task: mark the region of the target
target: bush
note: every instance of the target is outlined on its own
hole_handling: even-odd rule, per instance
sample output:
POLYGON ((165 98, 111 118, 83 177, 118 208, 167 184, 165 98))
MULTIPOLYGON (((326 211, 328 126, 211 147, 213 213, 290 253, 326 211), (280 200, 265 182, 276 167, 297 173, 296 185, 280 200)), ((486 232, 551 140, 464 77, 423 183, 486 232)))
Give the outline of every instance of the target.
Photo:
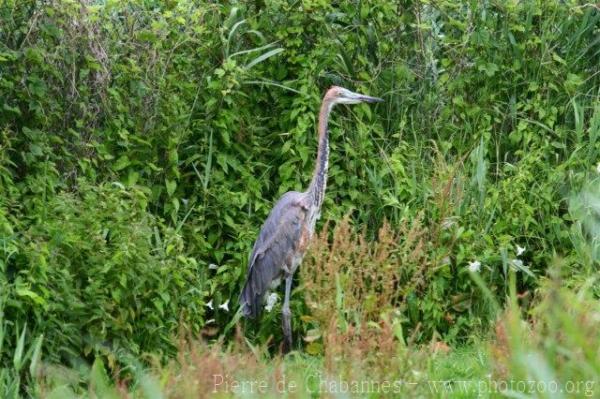
POLYGON ((178 232, 159 223, 147 210, 147 194, 138 189, 125 189, 119 183, 90 186, 81 180, 77 193, 64 192, 46 202, 43 209, 31 209, 32 214, 45 216, 29 224, 27 229, 15 235, 9 243, 11 251, 0 275, 0 283, 8 332, 20 330, 26 323, 45 336, 44 348, 50 355, 49 360, 75 361, 80 355, 104 354, 114 363, 116 352, 136 354, 152 351, 168 352, 174 350, 173 341, 182 323, 197 333, 204 320, 204 300, 202 272, 193 258, 182 256, 184 242, 178 232))
MULTIPOLYGON (((387 220, 391 237, 418 222, 423 230, 423 259, 394 261, 390 275, 403 277, 427 269, 417 290, 393 292, 406 329, 424 341, 443 333, 449 341, 465 341, 473 328, 489 323, 489 303, 477 295, 464 267, 479 260, 483 279, 500 302, 507 296, 509 268, 519 264, 519 291, 534 290, 556 252, 566 258, 572 273, 582 263, 568 231, 572 223, 566 200, 572 190, 579 190, 599 158, 600 109, 598 105, 599 11, 583 2, 483 2, 370 0, 357 2, 303 1, 299 3, 278 0, 217 4, 190 1, 50 2, 5 0, 0 5, 0 264, 8 327, 19 332, 27 322, 29 341, 43 333, 49 340, 43 351, 52 358, 103 354, 122 347, 131 352, 171 351, 179 320, 197 333, 208 319, 219 333, 232 315, 217 306, 236 300, 245 273, 248 253, 272 202, 283 192, 308 186, 315 153, 315 113, 324 90, 333 83, 386 98, 384 105, 336 109, 331 125, 331 168, 323 219, 337 222, 347 213, 370 242, 387 220), (517 245, 526 249, 517 260, 517 245)), ((302 297, 296 294, 292 307, 305 310, 302 297)), ((339 268, 361 267, 359 256, 339 268)), ((257 337, 264 342, 275 330, 273 325, 257 337)), ((12 357, 12 348, 3 347, 2 362, 12 357)), ((324 244, 314 250, 333 250, 324 244)))

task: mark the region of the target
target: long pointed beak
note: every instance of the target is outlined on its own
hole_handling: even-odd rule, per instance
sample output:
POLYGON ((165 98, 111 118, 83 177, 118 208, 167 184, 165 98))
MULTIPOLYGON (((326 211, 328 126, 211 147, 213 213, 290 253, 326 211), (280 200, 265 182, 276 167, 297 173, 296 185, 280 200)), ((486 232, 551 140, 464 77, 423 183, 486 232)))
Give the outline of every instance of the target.
POLYGON ((336 104, 356 104, 364 102, 369 103, 381 102, 385 101, 382 98, 374 97, 355 92, 352 92, 346 89, 339 88, 341 91, 335 101, 336 104))
POLYGON ((381 98, 368 96, 366 95, 359 94, 358 97, 359 100, 363 102, 372 103, 379 102, 383 102, 385 101, 381 98))

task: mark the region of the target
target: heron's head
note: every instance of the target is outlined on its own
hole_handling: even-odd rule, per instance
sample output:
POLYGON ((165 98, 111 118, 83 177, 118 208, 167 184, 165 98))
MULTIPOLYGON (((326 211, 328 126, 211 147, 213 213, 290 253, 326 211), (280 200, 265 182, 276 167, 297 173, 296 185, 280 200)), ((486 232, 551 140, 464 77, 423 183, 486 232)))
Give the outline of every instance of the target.
POLYGON ((377 102, 383 102, 384 100, 380 98, 368 96, 366 95, 350 91, 350 90, 337 86, 332 86, 328 91, 325 96, 325 98, 330 100, 334 104, 356 104, 364 102, 370 103, 377 102))

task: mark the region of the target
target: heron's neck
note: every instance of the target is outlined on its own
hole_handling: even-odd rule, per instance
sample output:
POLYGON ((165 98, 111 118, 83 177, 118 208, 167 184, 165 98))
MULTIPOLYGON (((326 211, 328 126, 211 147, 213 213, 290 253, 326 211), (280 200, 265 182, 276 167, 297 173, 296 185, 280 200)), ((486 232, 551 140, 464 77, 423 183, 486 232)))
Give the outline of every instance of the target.
POLYGON ((320 207, 323 201, 326 187, 329 152, 328 137, 328 125, 329 115, 333 105, 331 100, 326 98, 323 102, 319 113, 318 130, 318 151, 314 174, 308 191, 312 198, 314 203, 318 207, 320 207))

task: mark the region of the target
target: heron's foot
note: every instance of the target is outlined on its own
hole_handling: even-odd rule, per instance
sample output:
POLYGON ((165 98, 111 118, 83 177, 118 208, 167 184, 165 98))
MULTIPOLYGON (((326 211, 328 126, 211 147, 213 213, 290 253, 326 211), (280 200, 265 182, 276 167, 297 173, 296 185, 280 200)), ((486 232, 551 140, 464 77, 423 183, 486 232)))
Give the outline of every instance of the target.
POLYGON ((291 312, 288 307, 287 310, 285 307, 282 311, 283 329, 284 340, 283 347, 283 353, 288 353, 292 348, 292 340, 291 317, 291 312))

